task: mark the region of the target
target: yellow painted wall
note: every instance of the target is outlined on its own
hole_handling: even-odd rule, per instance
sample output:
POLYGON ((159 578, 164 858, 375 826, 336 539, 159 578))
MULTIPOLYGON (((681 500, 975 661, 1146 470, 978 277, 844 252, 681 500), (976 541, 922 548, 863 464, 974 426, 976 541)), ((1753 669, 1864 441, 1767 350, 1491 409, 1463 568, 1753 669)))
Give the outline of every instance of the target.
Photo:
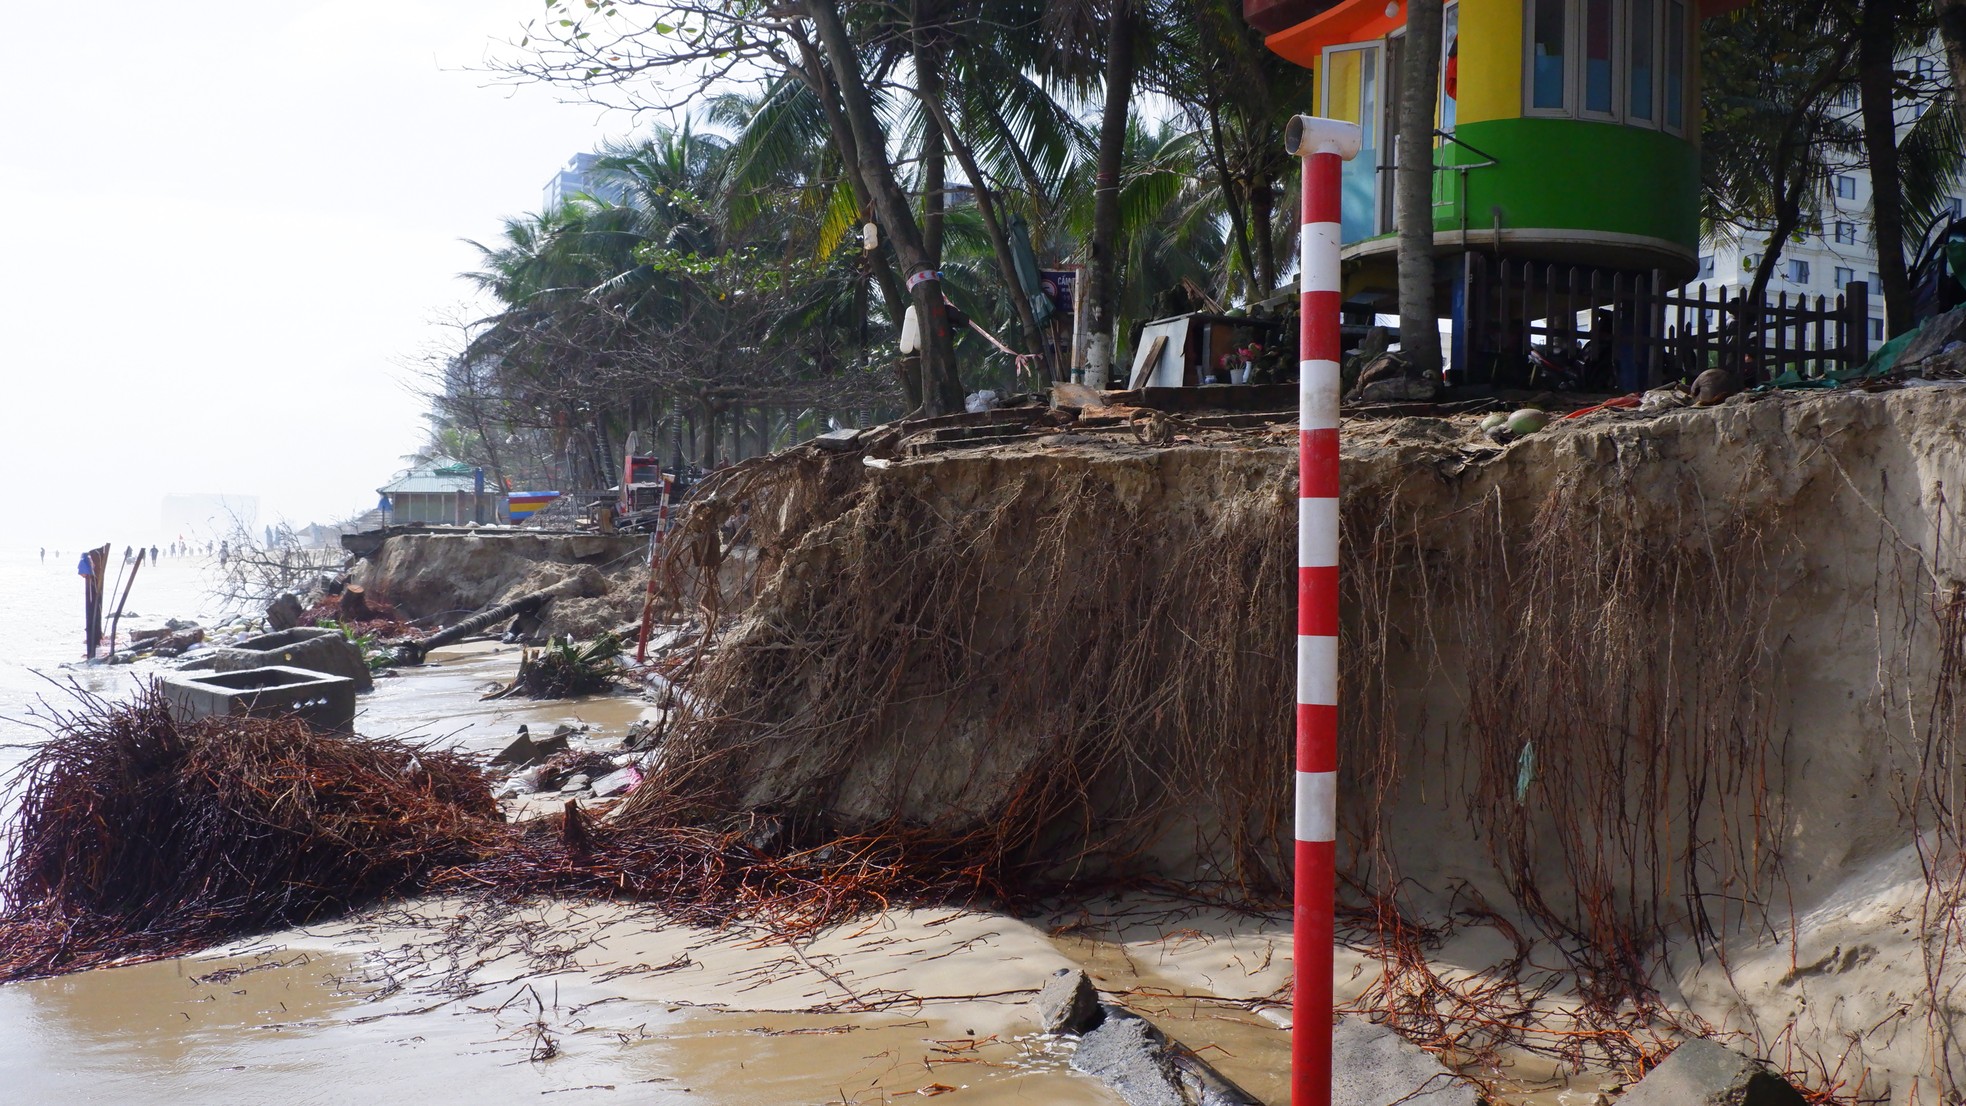
POLYGON ((1517 118, 1522 115, 1523 87, 1524 0, 1459 0, 1459 79, 1458 122, 1467 123, 1517 118))

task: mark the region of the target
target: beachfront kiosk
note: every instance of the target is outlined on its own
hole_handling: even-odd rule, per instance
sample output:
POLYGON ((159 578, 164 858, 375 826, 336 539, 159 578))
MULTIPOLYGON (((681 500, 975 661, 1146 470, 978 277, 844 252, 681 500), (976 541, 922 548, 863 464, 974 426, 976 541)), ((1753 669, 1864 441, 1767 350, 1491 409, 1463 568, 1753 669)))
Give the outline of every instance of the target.
MULTIPOLYGON (((1697 43, 1701 18, 1742 6, 1747 0, 1461 0, 1445 5, 1442 76, 1435 143, 1434 226, 1443 309, 1466 312, 1470 271, 1466 255, 1586 267, 1598 273, 1648 274, 1670 287, 1698 273, 1699 204, 1697 43)), ((1364 149, 1344 170, 1343 257, 1347 302, 1390 310, 1397 279, 1393 166, 1406 5, 1399 0, 1244 0, 1245 17, 1277 55, 1316 71, 1314 113, 1359 123, 1364 149)))

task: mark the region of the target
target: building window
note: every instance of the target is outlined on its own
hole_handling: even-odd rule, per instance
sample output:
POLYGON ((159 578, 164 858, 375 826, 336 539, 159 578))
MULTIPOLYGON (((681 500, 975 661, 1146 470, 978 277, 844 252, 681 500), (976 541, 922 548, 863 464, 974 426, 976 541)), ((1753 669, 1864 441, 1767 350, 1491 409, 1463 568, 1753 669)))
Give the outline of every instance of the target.
POLYGON ((1684 126, 1684 92, 1685 86, 1687 21, 1685 0, 1667 0, 1665 31, 1664 121, 1667 128, 1677 130, 1684 126))
POLYGON ((1699 258, 1699 275, 1701 279, 1712 279, 1716 271, 1716 259, 1714 255, 1704 255, 1699 258))
POLYGON ((1694 22, 1686 0, 1525 0, 1525 113, 1622 122, 1629 125, 1684 130, 1688 116, 1687 89, 1691 67, 1689 51, 1694 22))
POLYGON ((1835 196, 1839 199, 1855 200, 1857 196, 1857 185, 1855 176, 1844 174, 1839 174, 1834 177, 1835 196))
POLYGON ((1584 84, 1583 109, 1585 113, 1608 116, 1614 112, 1613 45, 1614 35, 1614 0, 1585 0, 1584 49, 1584 84))
POLYGON ((1866 278, 1869 289, 1874 292, 1881 288, 1881 281, 1878 273, 1874 272, 1870 272, 1866 274, 1866 278))
POLYGON ((1845 267, 1836 267, 1835 272, 1835 285, 1839 288, 1846 287, 1850 284, 1855 282, 1855 270, 1845 267))
POLYGON ((1563 110, 1566 105, 1566 83, 1565 60, 1567 43, 1566 24, 1567 0, 1532 0, 1534 11, 1532 22, 1532 108, 1544 110, 1563 110))
POLYGON ((1884 337, 1884 322, 1881 318, 1873 317, 1868 320, 1869 324, 1870 336, 1873 341, 1881 341, 1884 337))
POLYGON ((1946 205, 1946 210, 1950 219, 1959 219, 1962 214, 1962 202, 1961 198, 1955 196, 1947 198, 1946 205))
POLYGON ((1629 0, 1630 68, 1628 114, 1633 120, 1648 121, 1653 118, 1654 86, 1656 66, 1654 35, 1654 0, 1629 0))
POLYGON ((1837 221, 1834 225, 1834 239, 1837 244, 1857 244, 1857 232, 1855 224, 1847 221, 1837 221))
POLYGON ((1808 285, 1810 278, 1810 263, 1803 260, 1791 260, 1787 262, 1786 276, 1787 280, 1795 284, 1808 285))
POLYGON ((1914 61, 1914 72, 1916 80, 1921 83, 1934 81, 1936 77, 1936 64, 1931 58, 1921 57, 1914 61))

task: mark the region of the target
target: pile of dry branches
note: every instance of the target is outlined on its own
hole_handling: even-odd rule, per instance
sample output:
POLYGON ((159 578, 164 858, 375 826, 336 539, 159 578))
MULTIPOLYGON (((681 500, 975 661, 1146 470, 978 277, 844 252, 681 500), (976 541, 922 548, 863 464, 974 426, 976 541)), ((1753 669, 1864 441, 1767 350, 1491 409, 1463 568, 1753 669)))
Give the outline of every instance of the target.
POLYGON ((161 954, 205 945, 228 936, 318 918, 412 886, 430 867, 474 856, 496 811, 479 770, 456 754, 386 741, 318 733, 297 719, 221 718, 180 725, 154 687, 122 705, 89 698, 55 723, 13 781, 19 802, 0 883, 0 980, 87 967, 123 956, 161 954))

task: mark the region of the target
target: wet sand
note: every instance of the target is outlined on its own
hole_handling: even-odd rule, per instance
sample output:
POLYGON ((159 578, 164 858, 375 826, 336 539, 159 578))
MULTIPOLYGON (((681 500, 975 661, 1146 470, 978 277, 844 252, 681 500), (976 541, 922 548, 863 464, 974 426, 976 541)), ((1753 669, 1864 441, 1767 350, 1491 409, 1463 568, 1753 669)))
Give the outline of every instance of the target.
MULTIPOLYGON (((673 925, 642 905, 569 902, 500 905, 439 899, 385 905, 333 923, 272 934, 203 955, 0 987, 0 1099, 70 1103, 478 1103, 496 1101, 777 1104, 871 1103, 954 1094, 969 1104, 1110 1104, 1119 1100, 1106 1086, 1067 1068, 1068 1048, 1035 1032, 1027 1001, 1057 967, 1083 965, 1103 992, 1141 1013, 1266 1103, 1287 1102, 1289 932, 1283 916, 1239 914, 1136 895, 1030 921, 967 910, 894 910, 850 923, 794 946, 744 927, 713 931, 673 925)), ((383 680, 358 702, 360 730, 492 752, 523 723, 541 732, 562 723, 591 727, 585 738, 604 746, 654 706, 635 694, 559 702, 479 699, 516 670, 518 648, 481 643, 438 652, 430 664, 383 680)), ((1589 1102, 1601 1076, 1569 1081, 1528 1055, 1514 1067, 1519 1103, 1552 1106, 1589 1102)), ((1340 998, 1354 999, 1379 975, 1376 960, 1341 949, 1340 998)), ((1460 955, 1478 973, 1484 952, 1478 938, 1442 956, 1460 955)))

